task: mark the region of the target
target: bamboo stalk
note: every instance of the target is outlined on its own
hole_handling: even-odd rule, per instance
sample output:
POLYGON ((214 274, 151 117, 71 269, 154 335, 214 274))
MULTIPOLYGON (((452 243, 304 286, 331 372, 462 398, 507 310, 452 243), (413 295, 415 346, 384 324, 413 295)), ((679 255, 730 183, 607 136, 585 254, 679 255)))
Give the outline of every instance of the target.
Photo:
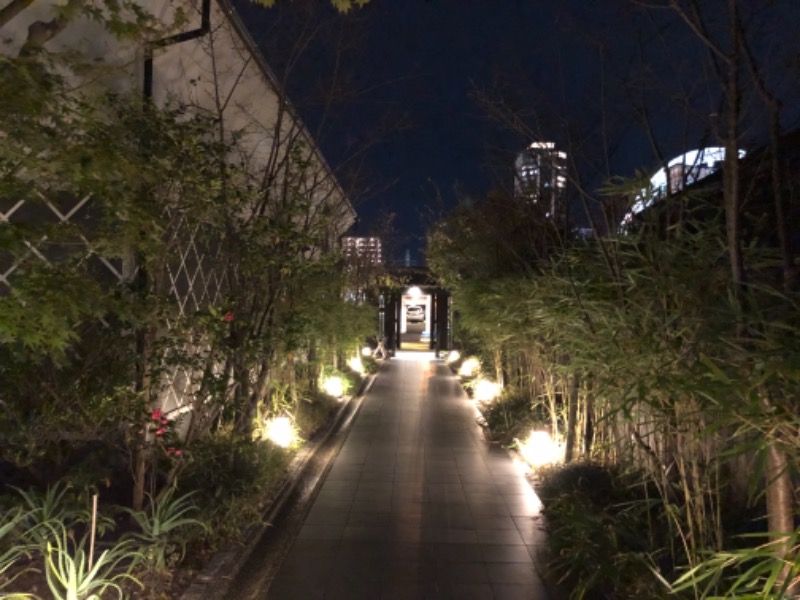
POLYGON ((92 497, 92 512, 91 525, 90 544, 88 566, 90 572, 93 566, 96 531, 96 523, 98 500, 98 495, 96 492, 92 497))

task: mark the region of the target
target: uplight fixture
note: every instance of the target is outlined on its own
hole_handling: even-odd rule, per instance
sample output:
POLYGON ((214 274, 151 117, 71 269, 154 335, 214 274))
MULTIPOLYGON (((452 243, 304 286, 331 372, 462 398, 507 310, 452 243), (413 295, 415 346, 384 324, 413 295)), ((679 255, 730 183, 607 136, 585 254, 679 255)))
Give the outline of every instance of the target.
POLYGON ((356 356, 351 358, 348 362, 348 365, 351 370, 362 375, 363 375, 365 371, 364 366, 360 357, 356 356))
POLYGON ((461 357, 460 353, 456 350, 452 350, 447 354, 445 359, 446 363, 451 364, 457 362, 460 358, 461 357))
POLYGON ((264 437, 276 445, 282 448, 287 448, 296 442, 297 438, 296 430, 291 420, 286 415, 265 420, 264 437))
POLYGON ((481 378, 476 381, 474 388, 474 397, 477 402, 490 402, 500 396, 502 391, 502 387, 499 383, 482 378, 481 378))
POLYGON ((474 357, 470 357, 464 361, 459 369, 459 376, 466 378, 470 378, 475 376, 480 370, 480 361, 474 357))
POLYGON ((324 392, 329 395, 336 398, 341 398, 344 394, 344 383, 341 377, 337 376, 330 376, 323 379, 322 386, 324 392))
POLYGON ((538 468, 546 465, 560 463, 563 457, 563 450, 552 438, 549 432, 540 430, 531 432, 526 440, 518 446, 521 454, 525 460, 531 467, 538 468))

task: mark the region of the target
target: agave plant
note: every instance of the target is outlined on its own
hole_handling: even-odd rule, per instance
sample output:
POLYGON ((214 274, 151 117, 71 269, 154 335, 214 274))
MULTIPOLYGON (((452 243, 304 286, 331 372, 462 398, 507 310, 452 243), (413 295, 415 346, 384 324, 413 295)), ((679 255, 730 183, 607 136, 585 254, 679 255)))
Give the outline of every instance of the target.
POLYGON ((33 548, 28 544, 20 543, 19 538, 20 532, 20 528, 23 524, 26 514, 17 508, 16 510, 10 511, 0 519, 0 589, 7 586, 13 581, 14 577, 7 579, 1 579, 8 570, 23 556, 27 555, 33 548))
POLYGON ((175 488, 171 487, 157 501, 151 497, 150 508, 141 511, 127 510, 141 531, 127 534, 125 538, 134 540, 142 546, 143 561, 148 568, 161 572, 166 571, 170 551, 180 547, 179 561, 185 555, 186 539, 181 535, 184 530, 194 527, 208 529, 204 523, 197 519, 186 516, 198 509, 191 501, 192 492, 174 499, 175 488))
MULTIPOLYGON (((68 494, 70 487, 65 484, 58 483, 47 488, 43 495, 32 489, 24 490, 17 488, 13 488, 21 496, 25 510, 23 517, 23 524, 27 531, 24 536, 27 541, 37 545, 44 551, 45 545, 52 533, 52 528, 47 525, 59 524, 68 528, 75 525, 88 524, 91 520, 91 512, 77 503, 68 494)), ((113 520, 106 517, 99 517, 96 522, 97 533, 102 533, 114 525, 113 520)))
POLYGON ((46 579, 54 600, 99 600, 106 592, 115 593, 120 600, 125 594, 120 584, 127 580, 141 587, 141 583, 130 574, 130 570, 142 556, 133 543, 125 541, 120 542, 102 552, 94 562, 89 559, 82 542, 75 542, 63 527, 48 524, 43 528, 50 533, 46 545, 45 568, 46 579))

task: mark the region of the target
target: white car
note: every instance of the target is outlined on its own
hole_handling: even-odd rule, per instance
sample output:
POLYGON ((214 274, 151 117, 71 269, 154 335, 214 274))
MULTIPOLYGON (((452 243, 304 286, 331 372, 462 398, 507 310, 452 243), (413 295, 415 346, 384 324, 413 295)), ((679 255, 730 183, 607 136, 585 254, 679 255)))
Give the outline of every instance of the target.
POLYGON ((408 322, 424 322, 425 318, 425 310, 423 306, 413 305, 407 307, 406 312, 406 317, 408 322))

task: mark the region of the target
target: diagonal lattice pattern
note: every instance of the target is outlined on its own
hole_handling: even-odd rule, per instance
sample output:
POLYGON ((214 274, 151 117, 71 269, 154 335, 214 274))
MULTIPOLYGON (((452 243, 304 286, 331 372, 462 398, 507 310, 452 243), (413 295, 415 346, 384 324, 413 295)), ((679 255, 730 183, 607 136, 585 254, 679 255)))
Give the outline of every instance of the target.
MULTIPOLYGON (((166 321, 167 328, 171 330, 177 319, 189 316, 210 305, 219 305, 227 288, 223 264, 222 247, 218 244, 208 244, 202 238, 202 230, 186 214, 174 214, 167 208, 164 212, 164 222, 169 223, 167 242, 172 251, 166 265, 166 289, 160 290, 171 299, 174 306, 173 318, 166 321)), ((80 233, 70 247, 51 242, 46 235, 34 236, 24 242, 25 251, 16 255, 0 253, 0 296, 8 295, 13 289, 15 278, 24 276, 20 269, 31 258, 52 265, 78 253, 85 253, 89 258, 94 276, 110 285, 118 285, 126 282, 121 260, 89 252, 90 242, 80 233)), ((0 224, 14 224, 34 230, 39 227, 73 224, 84 226, 91 223, 92 197, 88 195, 78 198, 62 196, 55 200, 42 197, 31 199, 0 200, 0 224)), ((197 389, 200 375, 187 366, 171 366, 164 375, 159 403, 166 412, 179 411, 188 405, 197 389)), ((186 355, 201 354, 208 349, 188 343, 180 350, 186 355)))

